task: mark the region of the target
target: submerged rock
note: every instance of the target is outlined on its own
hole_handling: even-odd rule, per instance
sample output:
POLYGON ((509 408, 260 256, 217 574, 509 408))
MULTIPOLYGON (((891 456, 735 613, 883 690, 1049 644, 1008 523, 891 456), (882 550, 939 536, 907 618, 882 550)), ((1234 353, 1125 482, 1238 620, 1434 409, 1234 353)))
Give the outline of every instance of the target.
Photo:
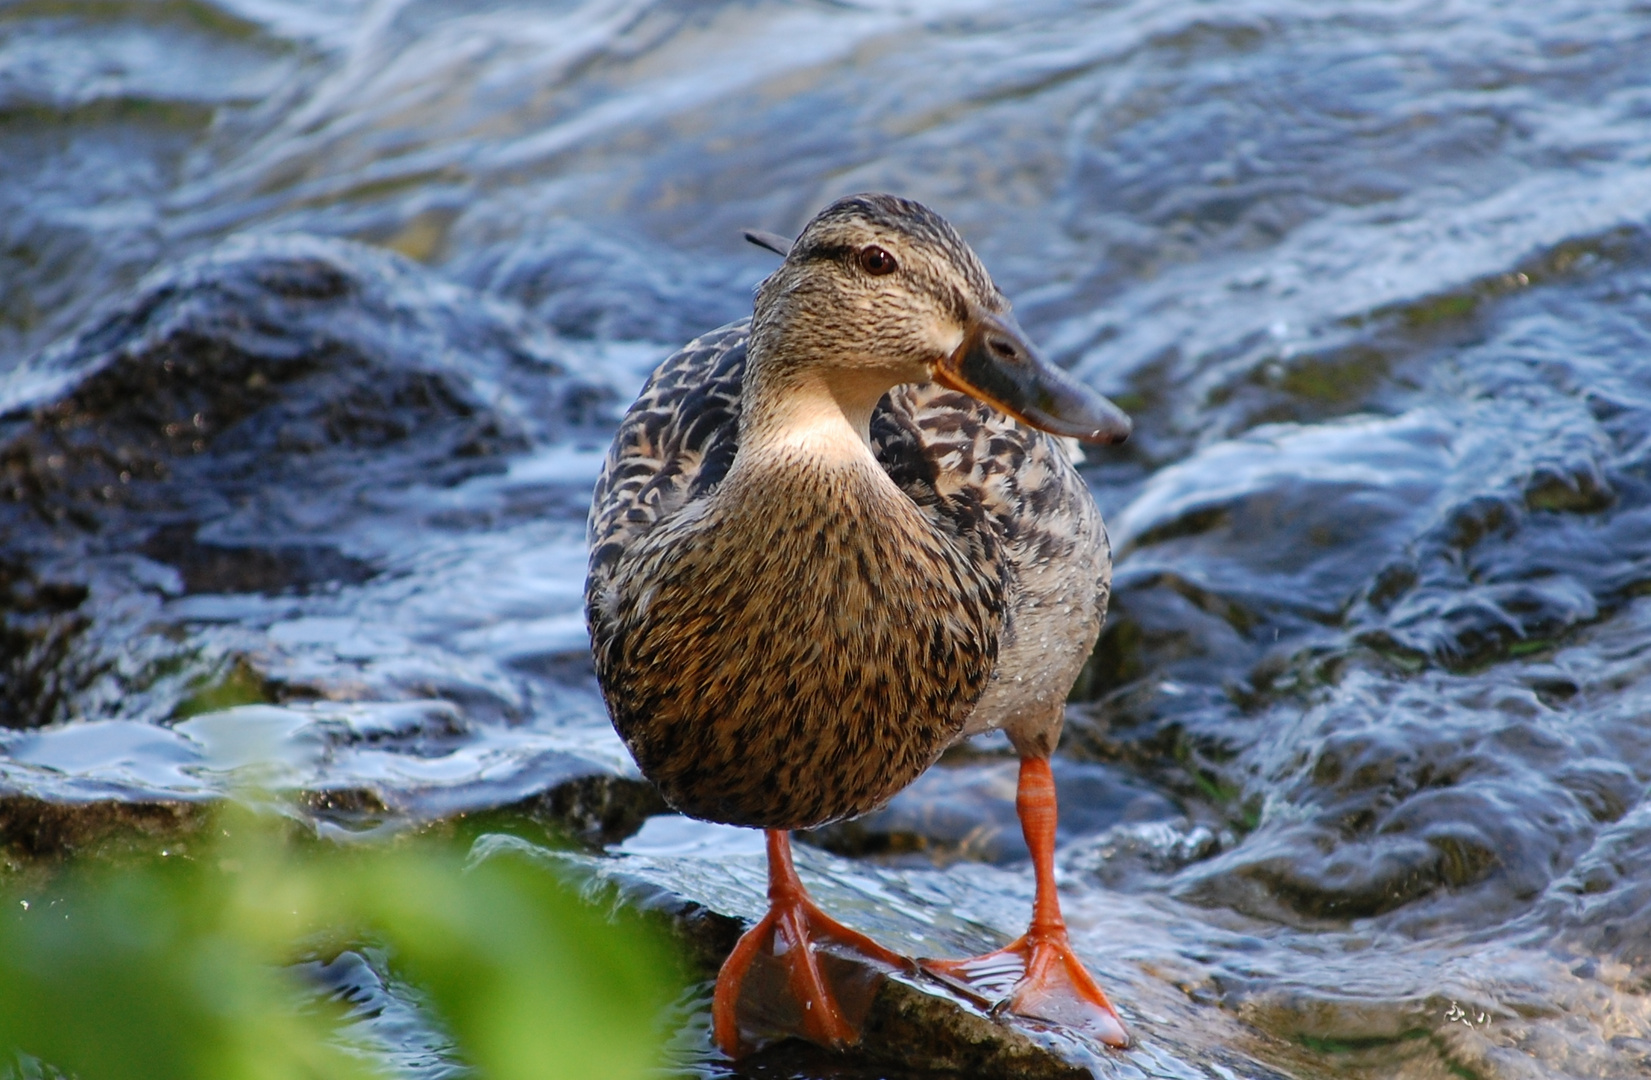
MULTIPOLYGON (((192 594, 288 596, 332 592, 371 580, 395 558, 362 535, 399 491, 445 489, 503 469, 536 441, 559 441, 612 406, 616 394, 606 382, 573 372, 550 333, 516 309, 440 281, 392 256, 335 240, 289 237, 238 241, 148 279, 135 295, 73 337, 6 375, 0 394, 0 580, 10 595, 0 619, 0 670, 7 677, 5 726, 32 727, 77 716, 166 714, 166 705, 146 700, 131 709, 120 700, 163 683, 203 674, 196 642, 158 642, 142 627, 171 598, 192 594)), ((306 691, 270 686, 254 699, 306 691)))
MULTIPOLYGON (((1386 390, 1394 416, 1254 428, 1155 473, 1116 521, 1115 614, 1100 645, 1094 726, 1082 732, 1093 751, 1135 761, 1178 787, 1193 805, 1215 803, 1244 841, 1215 860, 1177 875, 1176 895, 1290 921, 1384 917, 1388 926, 1491 925, 1526 912, 1619 815, 1642 799, 1651 766, 1640 739, 1600 707, 1638 695, 1639 675, 1617 674, 1604 694, 1585 690, 1621 667, 1609 645, 1642 621, 1640 594, 1651 577, 1651 481, 1644 456, 1651 415, 1645 370, 1561 346, 1566 329, 1608 297, 1642 294, 1651 269, 1651 242, 1635 233, 1583 273, 1550 273, 1547 292, 1493 295, 1475 309, 1479 341, 1453 350, 1449 371, 1386 390)), ((1424 332, 1378 325, 1389 350, 1411 334, 1419 352, 1436 348, 1424 332)))

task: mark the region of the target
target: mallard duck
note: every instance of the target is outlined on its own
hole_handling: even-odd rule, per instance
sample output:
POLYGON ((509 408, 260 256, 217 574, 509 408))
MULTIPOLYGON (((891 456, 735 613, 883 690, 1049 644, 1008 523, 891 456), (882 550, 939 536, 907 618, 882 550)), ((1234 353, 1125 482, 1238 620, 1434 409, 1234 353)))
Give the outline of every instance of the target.
POLYGON ((884 804, 962 737, 1001 728, 1022 758, 1017 805, 1037 875, 1033 916, 1026 936, 987 957, 921 963, 941 978, 967 985, 1015 968, 1020 977, 1000 1008, 1084 1029, 1112 1045, 1128 1043, 1121 1020, 1069 946, 1054 883, 1055 792, 1049 761, 1062 727, 1064 699, 1095 642, 1109 597, 1110 549, 1099 513, 1073 462, 1076 440, 1115 444, 1129 435, 1130 420, 1112 403, 1038 358, 982 264, 952 226, 924 205, 887 194, 845 197, 822 210, 790 245, 769 240, 784 262, 757 290, 753 316, 704 335, 661 363, 622 420, 597 484, 589 524, 587 611, 597 674, 615 726, 642 770, 674 808, 696 818, 768 830, 770 911, 722 965, 712 1006, 715 1038, 730 1055, 741 1053, 740 994, 748 967, 766 949, 786 968, 805 1037, 834 1046, 857 1038, 813 954, 816 939, 890 966, 912 963, 830 918, 809 899, 792 865, 788 832, 861 815, 884 804))

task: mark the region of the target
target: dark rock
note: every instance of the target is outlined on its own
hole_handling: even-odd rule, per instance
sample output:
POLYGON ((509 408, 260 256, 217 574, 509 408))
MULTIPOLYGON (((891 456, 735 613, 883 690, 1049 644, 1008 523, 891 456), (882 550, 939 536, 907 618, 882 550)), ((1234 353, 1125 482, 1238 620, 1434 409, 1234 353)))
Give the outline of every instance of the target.
POLYGON ((1067 1061, 1024 1034, 947 999, 897 979, 884 979, 869 1012, 862 1036, 862 1049, 869 1058, 902 1067, 916 1067, 931 1071, 950 1070, 965 1076, 1008 1080, 1081 1079, 1113 1070, 1095 1070, 1067 1061))
POLYGON ((501 807, 497 813, 506 815, 519 814, 540 822, 554 836, 571 836, 594 848, 617 843, 634 834, 649 816, 671 812, 669 807, 653 785, 642 779, 599 774, 572 779, 524 800, 501 807))
POLYGON ((232 242, 217 252, 151 277, 132 299, 12 374, 0 406, 0 469, 7 516, 14 528, 69 522, 96 533, 113 517, 137 513, 175 527, 179 518, 203 523, 225 515, 236 502, 271 486, 326 491, 327 497, 372 483, 453 483, 526 446, 530 430, 546 436, 562 430, 593 385, 569 377, 548 337, 507 308, 435 283, 394 257, 352 245, 303 237, 232 242), (499 386, 508 384, 536 407, 532 426, 495 401, 499 386))
MULTIPOLYGON (((155 597, 185 594, 302 595, 360 585, 381 572, 381 563, 336 539, 398 491, 446 487, 492 472, 537 440, 559 439, 612 408, 616 397, 605 381, 577 375, 551 335, 518 309, 448 284, 394 256, 346 242, 294 236, 241 240, 150 276, 130 298, 0 381, 0 655, 0 726, 29 727, 69 719, 146 691, 159 672, 188 668, 204 679, 219 652, 174 640, 136 650, 133 639, 155 597)), ((189 676, 165 677, 190 693, 189 676)))
POLYGON ((137 802, 102 800, 77 803, 44 800, 29 795, 0 793, 0 845, 9 861, 55 859, 77 856, 113 857, 131 852, 147 852, 167 844, 185 843, 207 825, 213 813, 210 802, 193 800, 160 800, 137 802))
POLYGON ((0 561, 0 727, 18 729, 38 727, 65 717, 78 689, 106 672, 110 662, 80 653, 77 640, 92 626, 93 616, 83 609, 90 590, 81 582, 40 580, 22 559, 0 561))
POLYGON ((333 546, 294 544, 267 547, 222 545, 200 542, 196 537, 197 525, 185 523, 159 527, 139 549, 144 556, 178 569, 185 593, 255 593, 306 592, 332 585, 357 585, 370 579, 377 572, 370 562, 346 555, 333 546))

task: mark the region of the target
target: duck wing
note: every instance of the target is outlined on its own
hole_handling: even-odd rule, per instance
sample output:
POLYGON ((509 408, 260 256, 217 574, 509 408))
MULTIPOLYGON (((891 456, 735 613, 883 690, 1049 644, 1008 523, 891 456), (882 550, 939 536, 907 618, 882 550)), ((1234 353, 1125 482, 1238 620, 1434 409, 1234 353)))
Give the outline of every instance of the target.
POLYGON ((737 449, 741 390, 750 320, 744 318, 699 337, 661 363, 624 416, 607 455, 594 492, 587 533, 591 556, 591 574, 594 580, 658 522, 707 493, 729 472, 737 449))
POLYGON ((871 418, 872 449, 891 477, 937 524, 979 517, 1006 547, 1009 572, 1041 563, 1061 563, 1105 540, 1093 498, 1074 465, 1080 454, 1077 442, 1039 431, 965 394, 934 383, 904 385, 893 389, 871 418))
POLYGON ((1066 696, 1091 652, 1105 616, 1110 591, 1111 561, 1107 533, 1088 487, 1076 468, 1078 444, 1034 429, 962 393, 931 383, 895 387, 872 417, 871 438, 879 461, 936 528, 949 533, 979 566, 995 560, 1003 587, 1004 611, 994 678, 968 721, 965 735, 1002 727, 1021 752, 1048 755, 1059 736, 1066 696))

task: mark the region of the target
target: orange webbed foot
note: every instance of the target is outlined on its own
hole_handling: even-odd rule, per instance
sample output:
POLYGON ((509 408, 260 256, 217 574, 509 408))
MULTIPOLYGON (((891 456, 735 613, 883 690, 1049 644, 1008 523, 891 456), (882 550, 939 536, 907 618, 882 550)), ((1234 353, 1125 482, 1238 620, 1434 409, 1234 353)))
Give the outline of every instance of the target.
POLYGON ((1072 1029, 1113 1047, 1128 1047, 1130 1040, 1121 1018, 1072 949, 1060 908, 1054 872, 1057 796, 1048 758, 1030 756, 1022 758, 1017 797, 1017 809, 1032 858, 1036 884, 1033 916, 1027 933, 1004 948, 974 958, 952 961, 923 960, 921 967, 995 1013, 1007 1012, 1072 1029))
POLYGON ((1064 926, 1032 931, 1003 948, 981 956, 955 961, 922 960, 921 966, 951 986, 990 1006, 992 1013, 1008 1013, 1059 1025, 1115 1047, 1127 1047, 1131 1040, 1115 1009, 1071 948, 1064 926))
POLYGON ((740 1012, 742 993, 754 966, 763 966, 765 975, 782 973, 776 985, 765 986, 766 1026, 783 1034, 796 1034, 821 1045, 839 1047, 859 1041, 858 1027, 875 988, 865 979, 866 968, 913 969, 914 963, 826 915, 806 894, 792 867, 788 834, 778 831, 769 831, 770 909, 760 922, 744 934, 719 971, 712 1007, 713 1031, 718 1046, 731 1057, 738 1057, 746 1048, 741 1035, 740 1012), (842 978, 843 960, 859 977, 842 978))

